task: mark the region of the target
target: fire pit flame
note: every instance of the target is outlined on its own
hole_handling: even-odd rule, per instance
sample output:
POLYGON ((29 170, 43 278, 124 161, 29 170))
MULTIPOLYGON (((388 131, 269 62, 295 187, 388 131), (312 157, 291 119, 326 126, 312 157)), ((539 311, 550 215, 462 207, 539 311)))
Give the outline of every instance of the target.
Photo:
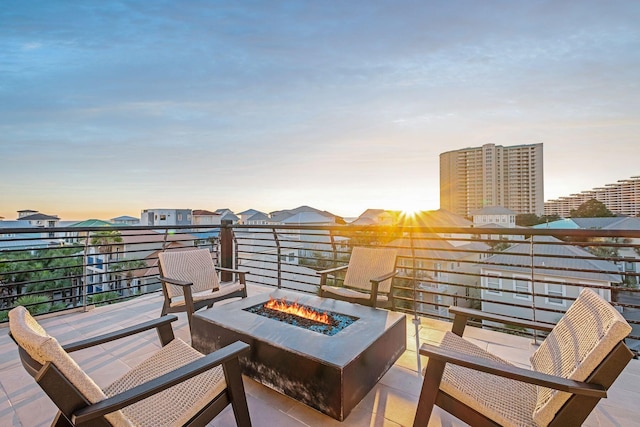
POLYGON ((319 312, 308 307, 301 305, 296 302, 291 303, 286 301, 286 299, 275 299, 271 297, 269 301, 263 306, 266 308, 282 312, 311 320, 317 322, 329 325, 331 324, 331 320, 328 314, 319 312))

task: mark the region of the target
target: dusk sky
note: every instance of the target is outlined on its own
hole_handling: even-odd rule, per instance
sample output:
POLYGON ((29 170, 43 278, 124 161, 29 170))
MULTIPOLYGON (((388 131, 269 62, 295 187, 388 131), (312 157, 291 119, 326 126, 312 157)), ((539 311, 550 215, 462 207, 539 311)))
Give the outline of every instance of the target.
POLYGON ((401 209, 437 209, 439 205, 439 153, 489 143, 504 145, 544 143, 545 201, 640 175, 640 2, 608 0, 552 1, 371 1, 55 1, 6 0, 0 7, 0 216, 16 220, 17 210, 32 209, 66 220, 136 215, 146 208, 232 209, 237 212, 251 208, 266 212, 308 205, 343 216, 357 216, 368 208, 401 209))

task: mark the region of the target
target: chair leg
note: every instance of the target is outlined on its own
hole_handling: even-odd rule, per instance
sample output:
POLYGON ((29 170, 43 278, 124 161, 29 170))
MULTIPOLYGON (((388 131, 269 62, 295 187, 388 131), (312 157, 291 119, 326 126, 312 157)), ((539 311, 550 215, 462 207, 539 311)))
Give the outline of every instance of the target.
POLYGON ((73 426, 59 410, 51 425, 53 427, 73 427, 73 426))
POLYGON ((251 422, 244 387, 242 380, 241 370, 238 358, 235 358, 227 362, 223 363, 223 367, 227 384, 228 391, 231 397, 231 402, 237 426, 240 427, 251 427, 251 422))
POLYGON ((431 358, 428 362, 418 403, 416 414, 414 420, 413 427, 427 426, 435 404, 439 391, 439 387, 446 363, 432 359, 431 358))

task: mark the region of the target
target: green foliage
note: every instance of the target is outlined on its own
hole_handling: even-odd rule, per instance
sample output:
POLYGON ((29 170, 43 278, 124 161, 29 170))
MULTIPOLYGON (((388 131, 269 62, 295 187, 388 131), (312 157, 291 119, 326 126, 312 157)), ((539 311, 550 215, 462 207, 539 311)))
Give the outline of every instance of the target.
POLYGON ((16 302, 15 306, 24 306, 32 315, 36 315, 46 313, 50 311, 51 306, 50 299, 43 295, 25 295, 18 298, 16 302))
POLYGON ((585 202, 576 209, 570 211, 570 216, 573 218, 584 218, 607 217, 611 217, 615 216, 606 206, 605 204, 595 199, 592 199, 585 202))
POLYGON ((557 215, 543 215, 538 217, 536 214, 517 214, 516 217, 516 225, 521 226, 528 227, 549 222, 557 221, 561 219, 561 217, 557 215))
POLYGON ((98 251, 102 253, 107 253, 111 252, 111 246, 117 243, 121 243, 123 240, 119 231, 115 230, 106 230, 104 231, 98 231, 94 233, 91 237, 90 243, 94 246, 98 246, 98 251))
POLYGON ((8 311, 4 310, 2 311, 0 311, 0 322, 4 322, 8 321, 8 311))
POLYGON ((88 296, 88 300, 89 304, 94 304, 99 306, 109 304, 113 302, 119 298, 118 292, 106 292, 104 293, 95 294, 88 296))
POLYGON ((526 227, 536 225, 542 223, 540 219, 536 214, 531 213, 529 214, 520 214, 516 215, 516 225, 520 226, 524 226, 526 227))
POLYGON ((504 324, 505 331, 502 332, 513 335, 524 336, 528 335, 527 329, 523 327, 509 324, 504 324))
MULTIPOLYGON (((594 245, 584 248, 589 252, 598 257, 607 258, 615 258, 619 257, 619 247, 613 246, 594 245)), ((597 237, 595 238, 590 238, 589 241, 591 242, 600 244, 605 243, 619 243, 619 238, 616 237, 612 238, 601 238, 597 237)))

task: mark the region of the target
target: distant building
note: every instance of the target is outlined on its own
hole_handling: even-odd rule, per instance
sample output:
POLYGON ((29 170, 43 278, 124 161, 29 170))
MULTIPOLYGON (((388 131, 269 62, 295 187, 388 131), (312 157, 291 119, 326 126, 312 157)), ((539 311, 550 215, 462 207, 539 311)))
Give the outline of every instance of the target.
POLYGON ((634 216, 640 214, 640 176, 635 176, 628 179, 620 180, 613 184, 608 184, 603 187, 599 187, 576 194, 547 201, 544 205, 544 215, 557 215, 564 218, 569 217, 571 211, 576 209, 585 202, 590 200, 595 199, 603 203, 612 212, 616 214, 634 216))
POLYGON ((263 216, 268 218, 268 215, 266 213, 253 209, 249 209, 244 211, 237 214, 240 217, 239 222, 242 224, 248 224, 247 220, 250 218, 255 217, 253 220, 256 221, 263 216))
POLYGON ((494 225, 499 227, 512 228, 516 228, 516 215, 514 211, 503 207, 491 206, 493 207, 486 207, 472 212, 473 223, 474 227, 489 225, 494 225))
POLYGON ((188 225, 192 225, 192 213, 191 209, 146 209, 142 211, 141 216, 140 225, 147 226, 167 226, 188 225))
POLYGON ((623 282, 618 267, 613 263, 599 259, 580 247, 560 244, 557 238, 549 236, 536 236, 533 245, 533 265, 528 264, 532 246, 529 242, 514 245, 499 254, 487 258, 481 267, 482 311, 533 320, 533 307, 537 308, 535 320, 555 324, 562 314, 557 312, 539 310, 544 309, 565 311, 570 305, 572 298, 576 298, 583 287, 590 286, 606 300, 611 301, 611 285, 623 282), (532 295, 535 289, 535 302, 532 295))
POLYGON ((27 226, 40 227, 56 227, 60 221, 60 217, 40 213, 36 211, 27 210, 25 211, 18 211, 18 220, 29 225, 27 226))
POLYGON ((223 209, 218 209, 214 212, 221 215, 221 221, 231 221, 233 225, 239 222, 240 218, 236 215, 230 209, 226 208, 221 208, 223 209))
POLYGON ((517 214, 533 213, 540 216, 544 211, 543 144, 535 144, 504 147, 499 145, 486 144, 481 147, 468 148, 447 152, 440 154, 440 207, 463 216, 469 216, 473 211, 489 206, 501 206, 512 210, 517 214))
POLYGON ((213 212, 206 210, 193 210, 192 215, 192 221, 193 225, 220 225, 221 223, 222 215, 219 213, 213 212))
POLYGON ((138 225, 140 222, 140 218, 138 218, 130 216, 121 216, 114 218, 110 219, 110 222, 114 224, 115 225, 138 225))
POLYGON ((382 225, 389 226, 396 225, 398 221, 398 217, 400 216, 400 212, 380 209, 368 209, 359 216, 359 217, 349 224, 356 225, 382 225))

